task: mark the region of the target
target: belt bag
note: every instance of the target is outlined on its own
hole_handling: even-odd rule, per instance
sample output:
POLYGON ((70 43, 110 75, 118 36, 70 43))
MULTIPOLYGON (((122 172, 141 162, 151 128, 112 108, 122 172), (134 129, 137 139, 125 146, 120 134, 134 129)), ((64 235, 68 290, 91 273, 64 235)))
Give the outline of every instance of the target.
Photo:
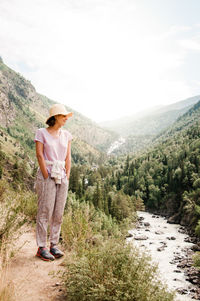
POLYGON ((65 167, 65 161, 55 160, 56 161, 51 161, 45 160, 46 164, 50 166, 52 166, 51 173, 51 178, 54 178, 56 184, 61 184, 62 174, 63 174, 63 170, 65 167))

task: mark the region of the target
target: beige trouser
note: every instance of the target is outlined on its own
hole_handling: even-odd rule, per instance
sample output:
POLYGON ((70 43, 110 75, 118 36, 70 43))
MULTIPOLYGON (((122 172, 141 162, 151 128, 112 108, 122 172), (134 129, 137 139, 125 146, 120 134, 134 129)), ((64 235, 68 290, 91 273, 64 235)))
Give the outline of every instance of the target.
POLYGON ((36 186, 36 190, 38 197, 38 208, 36 230, 36 239, 38 247, 46 247, 48 225, 50 225, 50 243, 54 245, 58 244, 60 234, 62 219, 68 191, 68 181, 66 177, 62 180, 61 184, 56 184, 54 179, 50 178, 44 179, 40 169, 37 174, 36 183, 35 188, 36 186))

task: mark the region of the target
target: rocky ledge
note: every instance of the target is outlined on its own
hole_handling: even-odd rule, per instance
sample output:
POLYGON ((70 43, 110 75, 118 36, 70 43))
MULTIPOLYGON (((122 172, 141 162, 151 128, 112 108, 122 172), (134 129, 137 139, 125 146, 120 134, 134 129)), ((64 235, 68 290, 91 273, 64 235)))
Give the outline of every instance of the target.
POLYGON ((179 288, 177 291, 181 294, 187 294, 191 295, 192 299, 196 300, 200 300, 200 269, 194 267, 193 265, 194 263, 192 258, 195 252, 192 250, 195 248, 199 248, 200 246, 198 243, 197 245, 195 245, 191 248, 187 248, 183 250, 182 251, 182 256, 181 254, 177 252, 174 257, 174 259, 169 263, 174 264, 176 264, 177 269, 173 271, 177 273, 178 273, 182 270, 184 270, 184 273, 186 277, 186 280, 190 282, 191 284, 196 285, 191 288, 187 289, 183 288, 179 288))

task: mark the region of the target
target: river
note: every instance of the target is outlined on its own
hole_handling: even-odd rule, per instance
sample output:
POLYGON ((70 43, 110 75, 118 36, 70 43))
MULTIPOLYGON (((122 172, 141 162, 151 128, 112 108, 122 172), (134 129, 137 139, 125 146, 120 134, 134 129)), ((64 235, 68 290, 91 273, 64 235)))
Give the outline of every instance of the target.
POLYGON ((133 243, 139 247, 142 251, 146 252, 151 255, 153 262, 157 264, 159 269, 161 278, 167 285, 170 290, 184 289, 188 291, 188 293, 184 295, 176 292, 176 300, 184 301, 188 301, 193 300, 189 294, 189 290, 194 287, 190 282, 186 281, 184 271, 178 268, 177 267, 174 261, 175 256, 183 256, 185 248, 191 248, 192 244, 184 241, 187 235, 179 232, 182 226, 174 224, 169 224, 166 219, 160 216, 156 216, 151 214, 147 212, 138 212, 138 217, 143 219, 139 226, 134 229, 128 232, 134 236, 131 238, 127 238, 127 241, 133 243))
POLYGON ((123 144, 124 144, 126 140, 124 139, 126 138, 120 137, 119 139, 112 143, 107 152, 107 155, 109 155, 123 144))

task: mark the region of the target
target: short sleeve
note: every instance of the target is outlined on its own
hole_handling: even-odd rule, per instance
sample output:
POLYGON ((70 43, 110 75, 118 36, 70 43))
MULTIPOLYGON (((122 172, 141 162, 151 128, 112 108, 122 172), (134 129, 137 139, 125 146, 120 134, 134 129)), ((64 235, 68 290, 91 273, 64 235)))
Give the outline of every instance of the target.
POLYGON ((38 129, 36 132, 34 141, 36 141, 34 142, 38 141, 44 144, 44 137, 42 132, 41 129, 38 129))
POLYGON ((65 134, 67 138, 68 141, 71 141, 73 138, 72 134, 68 131, 66 130, 65 129, 65 134))

